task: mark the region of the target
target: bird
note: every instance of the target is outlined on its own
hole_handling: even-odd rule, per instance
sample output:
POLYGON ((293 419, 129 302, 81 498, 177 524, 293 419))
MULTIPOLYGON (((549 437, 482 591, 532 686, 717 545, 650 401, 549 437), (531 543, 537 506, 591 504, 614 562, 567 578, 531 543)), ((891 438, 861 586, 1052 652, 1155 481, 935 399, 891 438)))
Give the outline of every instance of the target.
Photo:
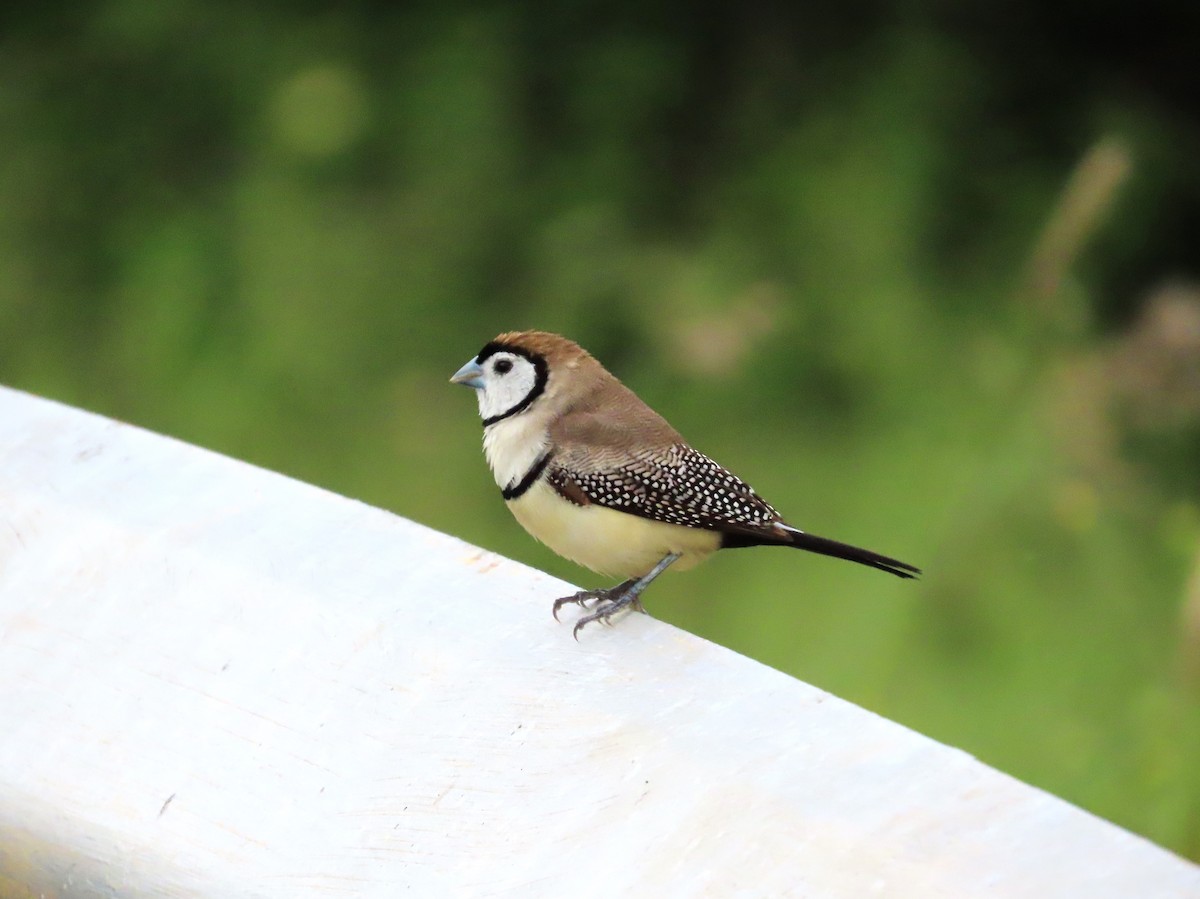
POLYGON ((573 637, 591 622, 611 623, 615 615, 633 609, 645 611, 640 598, 647 586, 670 566, 682 571, 698 564, 718 550, 763 545, 792 547, 858 563, 904 578, 920 576, 920 569, 899 560, 794 528, 744 481, 687 443, 677 431, 576 342, 551 332, 531 330, 502 333, 490 341, 449 380, 475 390, 483 425, 483 452, 505 503, 526 531, 559 555, 604 576, 625 578, 614 587, 582 591, 553 601, 552 613, 556 621, 563 605, 576 604, 585 612, 574 624, 573 637))

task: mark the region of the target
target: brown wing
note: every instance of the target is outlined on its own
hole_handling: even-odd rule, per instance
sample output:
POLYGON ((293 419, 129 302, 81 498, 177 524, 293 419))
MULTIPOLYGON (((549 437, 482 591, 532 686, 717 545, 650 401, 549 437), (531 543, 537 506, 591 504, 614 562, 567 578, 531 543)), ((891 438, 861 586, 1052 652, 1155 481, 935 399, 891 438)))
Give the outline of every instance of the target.
POLYGON ((744 482, 705 455, 684 444, 674 444, 665 451, 638 454, 615 467, 580 472, 562 464, 557 457, 550 466, 549 483, 564 497, 581 505, 594 504, 663 522, 717 531, 765 536, 773 535, 779 514, 744 482))
POLYGON ((550 438, 556 450, 547 473, 549 483, 565 498, 579 505, 595 504, 646 518, 686 526, 778 540, 782 537, 775 529, 780 516, 743 481, 700 452, 688 446, 679 433, 631 391, 609 375, 598 380, 588 394, 577 397, 569 411, 550 426, 550 438))

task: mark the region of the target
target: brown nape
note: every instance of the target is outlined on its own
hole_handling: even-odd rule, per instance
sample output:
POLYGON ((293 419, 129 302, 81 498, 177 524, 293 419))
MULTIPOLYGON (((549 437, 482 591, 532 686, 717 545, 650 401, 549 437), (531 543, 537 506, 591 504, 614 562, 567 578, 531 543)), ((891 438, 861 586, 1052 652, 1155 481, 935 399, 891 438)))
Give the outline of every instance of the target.
POLYGON ((589 353, 573 341, 559 335, 542 331, 531 330, 508 332, 498 335, 492 343, 519 349, 542 356, 551 361, 563 361, 573 359, 592 358, 589 353))

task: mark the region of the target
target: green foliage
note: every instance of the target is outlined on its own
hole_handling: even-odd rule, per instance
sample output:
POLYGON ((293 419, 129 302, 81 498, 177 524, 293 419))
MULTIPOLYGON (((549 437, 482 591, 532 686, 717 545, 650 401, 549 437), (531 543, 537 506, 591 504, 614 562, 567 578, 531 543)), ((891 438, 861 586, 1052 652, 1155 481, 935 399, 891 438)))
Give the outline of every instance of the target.
MULTIPOLYGON (((1184 412, 1150 426, 1120 415, 1123 327, 1164 276, 1181 274, 1165 252, 1195 206, 1179 147, 1197 135, 1166 89, 1157 107, 1108 78, 1083 95, 1034 65, 991 53, 1010 33, 936 15, 936 4, 901 24, 864 5, 818 20, 730 12, 727 19, 623 6, 601 22, 587 6, 340 6, 332 13, 301 6, 119 0, 58 12, 9 10, 0 57, 0 380, 165 432, 365 500, 580 582, 597 581, 533 543, 507 516, 481 457, 474 402, 445 379, 496 332, 527 326, 564 332, 590 349, 699 446, 750 481, 797 525, 921 564, 928 574, 914 585, 823 559, 763 549, 721 554, 702 573, 662 579, 648 596, 653 613, 912 726, 1197 859, 1200 852, 1200 690, 1186 675, 1185 584, 1200 542, 1195 469, 1197 414, 1184 412), (1039 76, 1058 94, 1021 105, 1039 76)), ((1132 401, 1153 410, 1166 388, 1132 401)))

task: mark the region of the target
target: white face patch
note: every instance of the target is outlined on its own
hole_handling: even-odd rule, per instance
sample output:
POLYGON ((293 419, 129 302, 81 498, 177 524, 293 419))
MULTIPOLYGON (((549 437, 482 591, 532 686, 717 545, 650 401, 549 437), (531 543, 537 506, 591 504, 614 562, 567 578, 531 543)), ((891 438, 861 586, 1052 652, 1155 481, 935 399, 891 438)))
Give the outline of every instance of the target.
POLYGON ((537 369, 531 361, 522 355, 501 350, 492 354, 482 363, 483 375, 483 387, 477 391, 477 396, 481 418, 485 420, 503 415, 523 402, 537 389, 537 369))

